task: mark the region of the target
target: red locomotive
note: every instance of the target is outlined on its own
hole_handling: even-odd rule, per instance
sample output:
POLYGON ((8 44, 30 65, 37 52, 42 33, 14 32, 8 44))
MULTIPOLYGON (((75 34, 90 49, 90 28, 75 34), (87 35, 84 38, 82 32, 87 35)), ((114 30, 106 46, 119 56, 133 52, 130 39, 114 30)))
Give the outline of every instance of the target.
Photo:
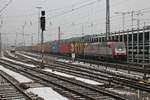
POLYGON ((91 43, 86 45, 88 46, 85 46, 84 51, 84 55, 87 56, 93 57, 104 58, 116 58, 121 59, 119 58, 123 59, 121 58, 126 58, 127 53, 126 50, 125 43, 123 42, 99 42, 101 43, 97 42, 99 43, 91 43))

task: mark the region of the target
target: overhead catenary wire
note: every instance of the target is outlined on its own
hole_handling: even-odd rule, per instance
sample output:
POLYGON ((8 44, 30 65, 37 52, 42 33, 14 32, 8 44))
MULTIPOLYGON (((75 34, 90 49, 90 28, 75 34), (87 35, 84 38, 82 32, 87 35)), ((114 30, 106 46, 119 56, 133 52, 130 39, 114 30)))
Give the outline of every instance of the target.
MULTIPOLYGON (((51 10, 46 10, 47 15, 49 13, 50 13, 58 11, 62 11, 63 9, 72 9, 72 7, 74 7, 84 4, 82 3, 86 3, 90 1, 94 1, 92 0, 85 0, 81 2, 80 2, 67 6, 59 8, 49 9, 51 10)), ((15 16, 5 16, 5 18, 15 18, 18 17, 16 18, 20 17, 23 18, 21 17, 26 17, 35 16, 37 14, 35 13, 29 13, 31 14, 27 14, 15 16)), ((96 0, 93 2, 97 1, 101 1, 99 0, 96 0)), ((60 12, 62 13, 64 12, 60 12)))
POLYGON ((2 13, 9 5, 13 0, 9 0, 7 4, 6 3, 2 9, 0 9, 0 13, 2 13))
MULTIPOLYGON (((141 9, 144 10, 146 9, 141 9)), ((61 14, 60 13, 60 15, 61 15, 61 14)), ((56 16, 57 16, 57 15, 56 14, 56 16)), ((54 18, 55 18, 55 17, 54 16, 54 18)), ((84 17, 83 16, 83 18, 84 18, 84 17)), ((51 17, 51 19, 52 19, 52 18, 51 17)), ((48 20, 48 19, 47 18, 47 20, 48 20)))
MULTIPOLYGON (((64 13, 57 15, 55 15, 55 17, 53 15, 53 18, 51 17, 47 18, 47 20, 52 20, 50 19, 56 18, 56 16, 60 16, 59 15, 61 16, 65 14, 66 13, 68 12, 64 12, 64 13)), ((142 10, 146 10, 146 8, 144 9, 140 9, 142 10)), ((85 17, 84 15, 83 19, 85 17)), ((149 9, 149 8, 148 7, 148 9, 149 9)), ((72 11, 72 10, 71 9, 71 11, 72 11)))
POLYGON ((89 3, 83 5, 79 5, 81 6, 75 8, 71 8, 70 10, 62 12, 59 14, 52 16, 46 19, 49 19, 59 17, 63 15, 67 14, 79 9, 89 6, 96 3, 97 2, 102 0, 96 0, 94 1, 93 1, 89 3))
MULTIPOLYGON (((82 3, 86 3, 87 2, 87 0, 83 1, 83 2, 80 2, 75 4, 72 4, 70 7, 68 6, 68 9, 71 9, 72 10, 66 11, 66 12, 61 12, 61 14, 56 15, 52 16, 54 18, 55 16, 61 16, 64 15, 64 13, 67 13, 68 12, 69 13, 69 11, 74 11, 84 7, 88 6, 94 3, 94 2, 101 1, 101 0, 95 0, 96 1, 88 0, 88 1, 93 1, 87 4, 89 4, 81 5, 82 3), (77 8, 71 8, 75 6, 78 6, 81 5, 80 7, 77 7, 77 8), (63 14, 61 15, 61 14, 63 14)), ((13 17, 16 18, 17 17, 18 18, 18 17, 27 17, 27 16, 33 16, 36 15, 36 13, 24 14, 24 15, 18 15, 18 16, 5 16, 6 19, 8 17, 8 18, 11 18, 13 17)), ((62 8, 55 8, 55 9, 48 10, 45 12, 50 13, 54 11, 62 10, 63 8, 67 8, 67 7, 62 7, 62 8)), ((119 5, 122 4, 124 2, 124 0, 120 2, 113 4, 111 6, 116 6, 116 5, 119 5)), ((150 7, 144 8, 140 10, 146 10, 146 9, 150 9, 150 7)), ((12 0, 9 0, 12 1, 12 0)))
MULTIPOLYGON (((50 28, 46 30, 51 30, 53 27, 55 32, 56 29, 57 31, 58 24, 57 22, 56 24, 57 17, 60 17, 61 18, 60 21, 60 23, 59 24, 63 26, 63 28, 64 28, 68 27, 66 26, 67 24, 71 25, 72 24, 70 23, 75 23, 75 26, 77 26, 83 23, 83 24, 90 23, 94 23, 95 26, 93 27, 96 27, 96 25, 101 25, 102 22, 103 24, 104 18, 94 18, 92 21, 91 19, 89 20, 88 21, 89 15, 88 13, 86 16, 84 15, 86 13, 82 14, 83 11, 80 10, 81 9, 85 7, 83 7, 82 7, 78 9, 71 11, 74 12, 74 13, 69 13, 71 12, 66 13, 62 15, 61 14, 60 13, 66 12, 75 8, 78 8, 80 5, 75 6, 75 7, 71 5, 69 9, 69 7, 64 9, 63 10, 63 11, 58 9, 58 10, 57 9, 53 10, 55 9, 48 11, 50 12, 46 12, 49 13, 54 12, 54 16, 57 15, 59 15, 60 14, 60 15, 61 16, 53 17, 53 13, 52 16, 50 16, 49 15, 50 19, 47 19, 47 21, 52 21, 50 20, 55 21, 53 22, 55 23, 51 22, 52 23, 50 27, 47 28, 50 28), (74 14, 74 16, 75 16, 77 17, 72 17, 73 18, 66 21, 65 20, 68 18, 64 18, 67 16, 73 16, 73 15, 74 14), (80 14, 76 14, 76 11, 80 12, 79 11, 82 13, 80 14), (56 13, 55 11, 61 11, 56 13), (61 19, 66 19, 64 20, 61 20, 61 19), (64 17, 63 15, 65 15, 65 17, 64 17), (77 16, 79 15, 80 15, 82 16, 77 16), (54 18, 50 18, 52 17, 54 18), (95 24, 96 23, 98 24, 95 24)), ((33 27, 36 22, 37 24, 36 20, 34 23, 34 20, 32 21, 33 27)), ((86 7, 84 8, 88 7, 92 5, 94 5, 92 4, 88 6, 84 6, 86 7)), ((149 9, 147 8, 146 8, 143 10, 141 11, 146 11, 145 9, 149 9)), ((96 13, 94 10, 94 14, 98 14, 100 14, 98 13, 96 13)), ((85 5, 86 4, 90 2, 85 2, 85 5)), ((116 4, 112 4, 115 5, 120 4, 118 3, 116 4)), ((70 30, 72 30, 72 28, 67 29, 70 30)), ((99 12, 102 13, 99 11, 102 11, 98 9, 99 12)), ((117 18, 119 17, 115 17, 113 18, 117 18)), ((111 20, 114 21, 115 23, 115 20, 111 20)), ((126 17, 129 18, 129 16, 126 17)), ((30 25, 29 23, 28 26, 30 25)), ((121 2, 123 2, 122 0, 121 2)), ((97 3, 93 3, 95 4, 97 3)), ((82 6, 83 5, 84 5, 83 3, 82 6)), ((30 15, 32 15, 31 13, 30 15)), ((100 15, 96 15, 98 16, 100 15)), ((46 22, 48 23, 50 22, 48 22, 46 22)), ((73 26, 69 26, 71 27, 73 26)))
MULTIPOLYGON (((91 2, 85 5, 82 5, 80 7, 77 8, 73 8, 74 10, 71 9, 70 7, 71 10, 70 11, 74 11, 74 10, 80 9, 80 8, 83 8, 83 7, 90 5, 96 2, 101 0, 95 0, 94 2, 91 2)), ((6 17, 14 17, 14 18, 17 17, 18 18, 19 16, 6 16, 6 17)), ((25 16, 33 16, 33 14, 29 14, 29 15, 23 15, 25 17, 25 16)), ((37 23, 36 21, 31 23, 37 23)), ((66 11, 65 13, 68 13, 68 11, 66 11)), ((51 17, 50 18, 47 18, 47 20, 50 19, 51 17)), ((21 15, 20 17, 22 17, 21 15)), ((61 14, 58 14, 61 15, 61 14)), ((52 11, 52 10, 51 10, 52 11)), ((64 12, 63 12, 64 13, 64 12)), ((57 15, 56 16, 57 16, 57 15)), ((53 16, 54 17, 54 16, 53 16)))
MULTIPOLYGON (((13 17, 16 18, 17 17, 18 18, 18 17, 27 17, 27 16, 33 16, 36 15, 36 13, 27 14, 27 15, 20 15, 20 16, 7 16, 5 17, 6 18, 6 17, 13 17)), ((56 10, 60 10, 61 8, 56 8, 56 9, 49 10, 47 11, 48 14, 49 12, 56 11, 56 10)), ((75 9, 70 11, 74 11, 76 9, 76 10, 82 8, 82 6, 78 7, 78 8, 72 8, 72 6, 70 7, 70 9, 75 9)), ((83 5, 83 8, 84 6, 91 5, 92 2, 100 1, 100 0, 93 1, 89 3, 89 4, 83 5)), ((67 12, 69 13, 67 10, 66 12, 62 12, 62 15, 61 14, 55 15, 55 18, 56 18, 56 16, 59 16, 59 15, 62 16, 64 13, 67 13, 67 12)), ((77 3, 72 5, 73 5, 77 6, 79 4, 81 5, 82 3, 85 3, 86 0, 84 2, 77 3), (81 3, 81 4, 80 3, 81 3)), ((115 6, 115 5, 122 3, 123 1, 122 1, 116 4, 114 4, 112 6, 115 6)), ((54 18, 54 16, 53 17, 54 18)), ((91 1, 91 0, 90 0, 91 1)), ((51 19, 51 18, 50 19, 51 19)))
MULTIPOLYGON (((97 25, 100 25, 101 24, 101 25, 103 24, 104 26, 105 22, 101 22, 101 23, 98 20, 102 20, 102 19, 97 19, 97 20, 95 20, 92 23, 94 23, 95 27, 97 27, 97 25)), ((81 22, 80 23, 76 23, 75 26, 78 26, 82 24, 90 24, 90 22, 89 21, 81 22)), ((116 20, 114 20, 115 17, 115 19, 118 18, 116 17, 117 15, 115 15, 110 18, 111 19, 111 22, 115 22, 116 20), (113 19, 112 18, 113 18, 113 19)), ((65 27, 67 25, 70 23, 60 24, 65 27)), ((128 21, 130 21, 130 17, 127 17, 128 21)), ((55 26, 53 29, 50 29, 50 30, 55 30, 56 28, 55 26)), ((120 16, 121 17, 121 16, 120 16)), ((104 18, 103 18, 104 19, 104 18)), ((127 21, 127 20, 126 21, 127 21)))

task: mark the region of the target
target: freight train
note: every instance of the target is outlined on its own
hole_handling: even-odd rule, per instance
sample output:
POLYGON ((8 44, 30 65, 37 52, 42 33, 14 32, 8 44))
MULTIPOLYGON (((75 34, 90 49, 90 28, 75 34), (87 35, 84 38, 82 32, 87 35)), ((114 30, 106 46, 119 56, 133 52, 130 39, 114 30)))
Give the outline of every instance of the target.
MULTIPOLYGON (((81 58, 94 59, 111 59, 109 58, 116 59, 126 59, 127 51, 126 52, 126 47, 124 42, 118 42, 114 41, 104 42, 88 43, 78 42, 66 42, 60 41, 62 42, 54 41, 52 42, 48 42, 44 43, 43 48, 44 48, 44 52, 46 53, 58 55, 68 56, 70 57, 72 53, 75 53, 76 57, 81 58)), ((35 45, 31 46, 33 47, 27 47, 29 48, 25 50, 27 51, 36 52, 41 52, 41 45, 39 44, 35 45)))

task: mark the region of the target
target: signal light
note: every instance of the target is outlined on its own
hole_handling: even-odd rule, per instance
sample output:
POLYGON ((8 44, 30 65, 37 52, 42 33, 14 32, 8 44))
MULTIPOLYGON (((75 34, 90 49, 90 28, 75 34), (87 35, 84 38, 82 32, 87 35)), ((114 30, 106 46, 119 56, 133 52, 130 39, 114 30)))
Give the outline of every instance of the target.
POLYGON ((45 11, 41 11, 41 15, 42 15, 40 19, 40 23, 42 31, 46 30, 45 29, 45 25, 46 27, 45 23, 46 25, 45 16, 45 11))

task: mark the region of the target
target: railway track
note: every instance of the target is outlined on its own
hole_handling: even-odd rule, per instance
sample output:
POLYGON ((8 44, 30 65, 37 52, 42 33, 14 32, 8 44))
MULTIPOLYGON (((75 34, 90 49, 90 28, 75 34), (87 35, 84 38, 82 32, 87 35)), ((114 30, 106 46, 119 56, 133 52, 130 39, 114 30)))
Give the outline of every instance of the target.
POLYGON ((33 100, 31 94, 30 96, 25 93, 24 90, 22 90, 19 86, 19 85, 14 79, 4 72, 0 70, 0 100, 33 100))
MULTIPOLYGON (((111 85, 116 87, 116 85, 123 88, 126 89, 125 86, 126 87, 131 87, 137 90, 146 91, 148 92, 147 95, 149 92, 150 88, 149 90, 150 85, 148 84, 144 84, 144 85, 137 82, 140 80, 136 79, 123 76, 120 76, 113 73, 109 72, 105 70, 97 69, 86 66, 83 66, 71 64, 57 61, 56 60, 54 65, 54 63, 44 66, 47 68, 51 68, 50 69, 58 71, 64 73, 70 74, 72 75, 81 77, 97 81, 101 83, 102 82, 108 83, 103 87, 107 87, 107 89, 109 85, 111 88, 110 84, 111 82, 111 85), (124 85, 125 87, 123 87, 124 85)), ((135 98, 132 100, 135 100, 140 99, 136 97, 132 97, 135 98)), ((25 59, 26 58, 20 55, 17 55, 20 57, 25 59)), ((29 59, 32 60, 29 62, 33 62, 33 60, 29 59)), ((35 62, 34 60, 34 63, 35 64, 38 64, 36 63, 35 62)), ((132 89, 131 90, 132 92, 132 89)))
MULTIPOLYGON (((130 74, 131 71, 136 72, 143 74, 144 74, 143 78, 146 79, 146 77, 149 73, 150 75, 150 66, 149 68, 150 65, 144 64, 144 66, 141 64, 129 63, 125 62, 111 63, 113 62, 102 61, 90 60, 84 59, 76 58, 77 61, 82 62, 93 64, 97 65, 98 67, 101 66, 105 66, 107 68, 115 68, 117 71, 119 69, 128 71, 130 74)), ((35 57, 36 58, 40 58, 40 56, 38 55, 34 55, 28 54, 24 52, 23 54, 25 54, 29 56, 35 57)), ((57 56, 55 57, 62 58, 70 59, 72 58, 68 57, 57 56)), ((45 57, 48 58, 48 56, 45 57)))
POLYGON ((62 62, 60 62, 56 61, 56 64, 52 64, 46 65, 47 68, 51 68, 51 69, 60 71, 61 72, 70 74, 72 73, 73 75, 77 75, 81 77, 82 76, 88 76, 85 78, 91 78, 95 80, 96 81, 101 82, 101 80, 111 83, 119 84, 124 86, 131 87, 135 89, 139 89, 143 91, 150 92, 150 84, 144 83, 146 84, 143 84, 137 83, 141 80, 137 79, 136 79, 128 77, 121 75, 116 74, 108 71, 106 70, 98 69, 94 69, 86 66, 82 66, 70 64, 62 62))
POLYGON ((64 77, 54 74, 37 69, 25 66, 23 67, 22 65, 12 62, 1 59, 0 63, 10 68, 15 71, 18 71, 23 74, 35 80, 35 79, 42 83, 46 83, 44 84, 49 86, 52 85, 53 85, 58 88, 56 89, 63 92, 62 94, 66 94, 71 93, 73 97, 77 99, 78 100, 82 100, 80 99, 87 100, 115 100, 117 99, 122 100, 126 100, 127 98, 121 96, 115 93, 113 93, 102 88, 95 86, 84 83, 73 79, 64 77))
POLYGON ((61 72, 70 74, 86 78, 89 78, 99 82, 106 81, 104 82, 109 82, 122 85, 129 87, 136 88, 134 89, 139 89, 143 91, 149 92, 150 94, 150 84, 146 83, 142 84, 138 82, 142 80, 141 79, 137 79, 134 77, 130 78, 132 77, 122 76, 124 75, 119 75, 115 73, 105 70, 97 68, 96 69, 91 67, 86 66, 76 65, 68 63, 57 61, 55 61, 55 64, 52 63, 45 66, 45 67, 50 68, 54 70, 60 71, 61 72))

